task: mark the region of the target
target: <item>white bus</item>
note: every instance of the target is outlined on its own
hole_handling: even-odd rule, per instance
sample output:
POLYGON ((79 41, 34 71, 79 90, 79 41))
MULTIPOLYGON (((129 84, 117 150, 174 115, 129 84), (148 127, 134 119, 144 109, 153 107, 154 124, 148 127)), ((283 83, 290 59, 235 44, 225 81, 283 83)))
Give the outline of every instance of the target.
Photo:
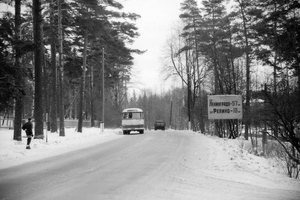
POLYGON ((122 126, 123 134, 130 134, 130 131, 137 131, 141 134, 145 133, 144 132, 145 127, 144 122, 144 114, 142 109, 136 108, 128 108, 122 111, 122 126))

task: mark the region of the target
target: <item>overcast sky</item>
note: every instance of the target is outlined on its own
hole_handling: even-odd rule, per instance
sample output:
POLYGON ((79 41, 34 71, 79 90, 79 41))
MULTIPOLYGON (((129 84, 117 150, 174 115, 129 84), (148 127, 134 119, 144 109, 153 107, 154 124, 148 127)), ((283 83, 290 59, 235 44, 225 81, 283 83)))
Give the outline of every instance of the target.
POLYGON ((143 89, 150 89, 157 92, 161 92, 160 88, 164 85, 161 80, 162 56, 162 52, 167 40, 172 32, 171 30, 175 23, 179 22, 180 8, 180 4, 184 0, 120 0, 124 7, 124 11, 132 12, 141 15, 141 18, 137 20, 136 25, 139 29, 140 37, 135 40, 133 47, 142 50, 146 50, 148 51, 141 55, 135 55, 132 80, 133 84, 131 84, 135 89, 137 93, 140 92, 138 88, 143 89))

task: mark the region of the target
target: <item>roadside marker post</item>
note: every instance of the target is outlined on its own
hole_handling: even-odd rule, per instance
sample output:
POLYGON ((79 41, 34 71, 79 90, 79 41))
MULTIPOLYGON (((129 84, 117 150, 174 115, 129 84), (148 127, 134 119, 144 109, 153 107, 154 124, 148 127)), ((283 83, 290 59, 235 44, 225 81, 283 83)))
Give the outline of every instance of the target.
POLYGON ((48 143, 48 120, 49 116, 48 118, 48 113, 46 113, 46 120, 45 124, 46 132, 46 143, 48 143))
POLYGON ((263 131, 262 132, 262 143, 263 151, 263 155, 266 156, 266 152, 267 138, 267 133, 269 133, 265 130, 263 131))

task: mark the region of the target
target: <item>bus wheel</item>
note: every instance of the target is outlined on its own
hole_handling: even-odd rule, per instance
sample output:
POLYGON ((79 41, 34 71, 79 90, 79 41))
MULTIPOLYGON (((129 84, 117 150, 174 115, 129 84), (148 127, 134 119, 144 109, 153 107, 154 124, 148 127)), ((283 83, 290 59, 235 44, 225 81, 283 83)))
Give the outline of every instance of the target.
POLYGON ((124 136, 125 135, 128 134, 127 131, 123 131, 124 136))
POLYGON ((143 134, 145 132, 142 130, 138 133, 143 134))

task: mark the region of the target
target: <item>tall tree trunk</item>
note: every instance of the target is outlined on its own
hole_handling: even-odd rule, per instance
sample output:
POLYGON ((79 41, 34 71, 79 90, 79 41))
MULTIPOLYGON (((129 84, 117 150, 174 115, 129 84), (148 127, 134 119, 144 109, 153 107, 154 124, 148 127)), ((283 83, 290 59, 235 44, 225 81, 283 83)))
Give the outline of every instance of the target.
POLYGON ((58 3, 58 26, 59 44, 59 70, 60 68, 59 75, 59 117, 59 135, 61 136, 65 136, 64 121, 64 109, 63 94, 64 96, 63 87, 63 83, 64 75, 63 70, 64 72, 63 65, 63 41, 62 22, 62 15, 61 8, 62 0, 59 0, 58 3))
POLYGON ((35 48, 34 53, 35 57, 34 62, 35 60, 35 96, 34 103, 35 107, 34 108, 35 130, 35 137, 39 139, 43 139, 44 136, 43 131, 43 99, 42 88, 43 84, 42 79, 42 71, 44 62, 43 47, 43 37, 42 28, 41 1, 39 0, 33 0, 33 26, 34 38, 35 48))
MULTIPOLYGON (((16 73, 16 77, 15 82, 16 80, 16 85, 19 89, 23 87, 22 81, 23 82, 22 76, 21 57, 20 52, 20 48, 17 41, 19 41, 21 37, 21 33, 20 29, 21 23, 21 0, 16 0, 15 3, 15 40, 17 44, 16 46, 15 44, 15 63, 16 73)), ((22 141, 21 132, 21 128, 23 109, 23 98, 22 94, 19 94, 17 98, 15 100, 15 109, 14 130, 14 134, 13 139, 18 141, 22 141)))
POLYGON ((86 66, 87 48, 87 32, 85 32, 84 37, 84 46, 83 61, 82 76, 81 78, 80 93, 79 109, 78 114, 78 127, 77 131, 80 132, 82 132, 83 114, 83 108, 84 92, 85 84, 86 70, 86 66))
MULTIPOLYGON (((216 95, 220 94, 221 87, 218 86, 222 84, 221 83, 219 84, 219 76, 217 62, 217 54, 216 41, 215 24, 215 14, 213 11, 212 16, 213 22, 212 26, 213 36, 213 53, 213 58, 214 76, 214 94, 216 95)), ((218 120, 214 120, 214 135, 219 135, 219 125, 218 120)))
POLYGON ((234 45, 232 41, 232 33, 230 33, 230 61, 232 73, 233 86, 234 94, 237 94, 237 90, 236 77, 235 68, 233 54, 234 54, 233 49, 233 45, 234 45))
POLYGON ((215 17, 214 13, 212 13, 213 15, 213 24, 212 26, 213 36, 212 40, 213 38, 213 58, 214 74, 214 82, 215 80, 214 87, 215 87, 214 90, 215 95, 219 94, 218 83, 219 78, 218 77, 217 62, 216 43, 215 39, 216 41, 215 34, 216 36, 215 31, 215 17))
POLYGON ((245 39, 246 57, 246 95, 245 114, 245 139, 248 140, 248 133, 250 125, 250 80, 250 59, 249 52, 248 33, 248 29, 246 23, 246 18, 243 5, 241 1, 239 0, 238 1, 242 15, 243 23, 243 30, 245 39))
POLYGON ((54 4, 53 0, 51 0, 50 7, 50 16, 51 36, 51 59, 52 79, 52 93, 51 97, 50 114, 50 126, 51 132, 57 132, 57 76, 56 57, 56 38, 54 20, 54 4))
POLYGON ((297 110, 296 115, 298 116, 298 120, 300 120, 300 68, 296 69, 296 75, 298 78, 297 85, 298 83, 298 90, 296 91, 297 93, 297 97, 298 101, 296 102, 298 102, 297 106, 298 106, 296 110, 297 110))
MULTIPOLYGON (((277 69, 278 53, 279 47, 278 43, 277 26, 277 22, 275 19, 275 22, 273 26, 273 31, 275 39, 274 43, 275 45, 274 65, 273 69, 273 73, 274 85, 273 84, 274 94, 276 97, 277 93, 277 69)), ((277 137, 278 137, 278 124, 276 123, 274 125, 274 136, 277 137)), ((277 10, 277 4, 275 0, 274 2, 274 11, 276 14, 277 10)), ((276 115, 274 116, 277 122, 278 117, 276 115)))
POLYGON ((188 91, 186 92, 188 92, 187 97, 187 101, 188 117, 188 129, 190 128, 189 126, 191 122, 191 76, 190 67, 188 61, 188 50, 186 50, 186 65, 187 81, 187 87, 188 91))

